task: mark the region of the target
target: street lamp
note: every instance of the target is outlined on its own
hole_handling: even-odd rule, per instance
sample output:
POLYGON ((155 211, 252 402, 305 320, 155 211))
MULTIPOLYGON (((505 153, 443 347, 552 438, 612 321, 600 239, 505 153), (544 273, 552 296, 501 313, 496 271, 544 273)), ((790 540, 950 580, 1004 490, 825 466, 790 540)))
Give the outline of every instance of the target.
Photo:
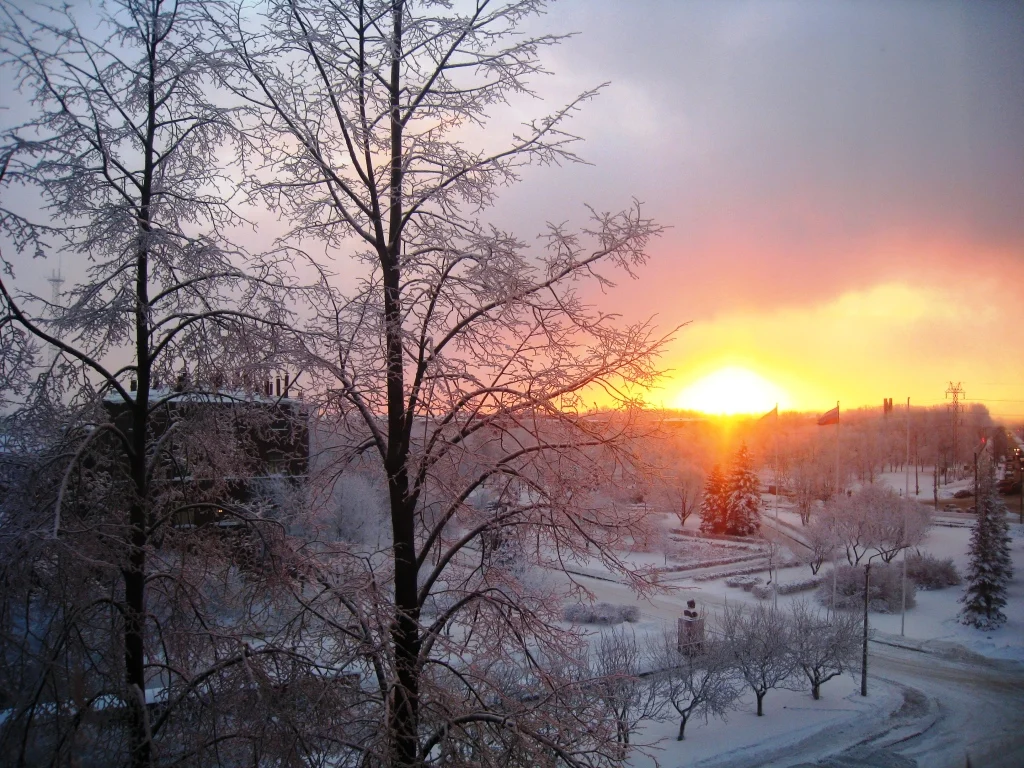
POLYGON ((868 618, 870 574, 871 561, 883 553, 879 552, 870 557, 867 562, 865 568, 865 583, 864 606, 863 633, 862 660, 861 695, 867 697, 867 676, 868 654, 868 618))

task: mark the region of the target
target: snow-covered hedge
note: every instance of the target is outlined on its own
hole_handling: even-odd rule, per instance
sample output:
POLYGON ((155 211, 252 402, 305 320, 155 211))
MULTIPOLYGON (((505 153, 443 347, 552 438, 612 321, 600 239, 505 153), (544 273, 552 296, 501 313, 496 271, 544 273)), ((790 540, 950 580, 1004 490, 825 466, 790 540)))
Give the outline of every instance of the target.
POLYGON ((775 590, 773 585, 756 585, 751 590, 752 594, 759 599, 766 599, 772 596, 775 590))
POLYGON ((820 576, 816 576, 785 583, 774 582, 772 585, 756 586, 751 590, 754 595, 760 599, 767 599, 776 593, 779 595, 789 595, 817 588, 823 583, 824 577, 820 576))
POLYGON ((930 554, 918 552, 907 556, 907 576, 920 588, 926 590, 941 589, 950 586, 955 586, 961 584, 961 577, 951 558, 939 559, 930 554))
MULTIPOLYGON (((902 566, 896 562, 889 564, 873 564, 871 569, 869 601, 870 610, 882 613, 898 613, 901 609, 902 566)), ((840 566, 836 571, 836 607, 840 609, 861 610, 864 602, 864 568, 860 566, 840 566)), ((830 603, 832 595, 832 573, 823 577, 817 593, 817 600, 826 606, 830 603)), ((915 583, 908 578, 906 586, 906 608, 912 608, 915 604, 915 583)))
POLYGON ((752 554, 727 557, 700 559, 693 562, 682 565, 668 567, 659 569, 664 572, 679 572, 701 568, 720 566, 743 562, 748 562, 763 558, 763 554, 752 554))
POLYGON ((778 594, 783 595, 793 594, 817 588, 824 580, 824 576, 814 576, 790 582, 778 584, 778 594))
POLYGON ((750 591, 755 586, 762 583, 763 578, 751 575, 740 575, 730 577, 726 579, 725 584, 730 587, 742 588, 746 591, 750 591))
POLYGON ((726 543, 729 542, 732 548, 753 550, 761 548, 760 540, 753 537, 705 533, 678 528, 671 528, 670 533, 683 537, 726 543))
POLYGON ((565 621, 580 624, 592 624, 615 625, 625 622, 633 623, 640 620, 640 611, 637 606, 629 605, 615 605, 604 602, 600 602, 593 605, 576 604, 567 606, 563 609, 563 617, 565 621))
MULTIPOLYGON (((767 567, 763 563, 759 565, 706 574, 698 574, 693 577, 694 581, 701 582, 712 581, 718 579, 749 574, 762 573, 766 571, 767 567)), ((790 568, 803 564, 793 561, 787 561, 778 565, 777 568, 790 568)))

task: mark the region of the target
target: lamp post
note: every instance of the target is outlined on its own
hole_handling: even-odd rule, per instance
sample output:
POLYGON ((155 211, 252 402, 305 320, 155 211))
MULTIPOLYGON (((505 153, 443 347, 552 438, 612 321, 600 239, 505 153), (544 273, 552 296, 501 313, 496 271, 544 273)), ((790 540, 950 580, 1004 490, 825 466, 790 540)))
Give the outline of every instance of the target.
POLYGON ((863 632, 862 659, 861 692, 861 696, 867 696, 867 677, 868 655, 868 618, 870 575, 871 560, 883 554, 879 552, 871 556, 868 560, 865 567, 865 584, 864 607, 863 632))

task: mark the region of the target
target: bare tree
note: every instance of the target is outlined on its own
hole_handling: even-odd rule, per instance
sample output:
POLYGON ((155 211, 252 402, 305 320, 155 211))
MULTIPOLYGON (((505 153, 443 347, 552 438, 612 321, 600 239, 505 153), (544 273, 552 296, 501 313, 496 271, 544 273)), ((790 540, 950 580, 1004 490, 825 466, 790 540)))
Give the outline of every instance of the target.
POLYGON ((926 508, 908 499, 903 499, 890 489, 870 484, 851 496, 834 499, 827 507, 825 513, 825 523, 834 533, 838 542, 844 547, 849 564, 856 565, 871 550, 877 551, 885 562, 890 562, 901 551, 922 541, 930 521, 926 508))
POLYGON ((273 362, 275 339, 264 331, 284 319, 279 272, 270 258, 256 264, 223 236, 241 220, 217 191, 226 181, 222 159, 233 135, 229 113, 207 98, 213 66, 201 3, 120 0, 106 4, 80 24, 73 7, 27 11, 15 3, 0 6, 4 72, 31 98, 32 117, 6 134, 0 156, 3 226, 16 251, 4 253, 1 286, 4 390, 18 396, 17 428, 26 442, 30 479, 45 483, 29 496, 10 498, 3 542, 6 591, 2 630, 8 657, 24 675, 0 734, 4 753, 19 761, 64 763, 86 743, 98 762, 151 765, 162 748, 180 757, 199 754, 215 719, 190 728, 176 717, 230 677, 226 691, 240 692, 239 676, 260 667, 277 644, 255 651, 242 638, 257 630, 251 614, 236 616, 229 631, 220 620, 219 607, 253 605, 281 573, 263 557, 283 541, 279 526, 257 522, 259 505, 227 505, 227 478, 248 473, 247 431, 237 429, 237 410, 205 407, 221 373, 231 370, 257 377, 273 362), (197 510, 235 516, 254 548, 243 564, 214 540, 177 523, 197 510), (28 256, 66 259, 72 286, 52 302, 15 279, 28 256), (145 704, 156 694, 165 700, 163 714, 151 713, 145 704), (76 715, 65 716, 67 702, 75 702, 76 715))
POLYGON ((816 575, 825 563, 831 561, 840 548, 837 533, 833 526, 830 518, 826 516, 822 518, 817 518, 810 523, 804 532, 808 545, 806 549, 799 549, 796 556, 810 567, 812 574, 816 575))
POLYGON ((793 479, 795 498, 798 512, 803 526, 808 526, 816 502, 822 495, 821 471, 816 462, 810 457, 805 456, 796 461, 793 473, 793 479))
POLYGON ((665 479, 662 492, 670 509, 674 512, 679 521, 680 527, 684 527, 690 516, 700 509, 704 482, 702 475, 693 468, 687 468, 673 472, 665 479))
POLYGON ((797 667, 804 673, 811 685, 814 700, 820 699, 820 688, 823 683, 857 666, 858 659, 860 619, 855 612, 834 611, 826 615, 806 601, 800 599, 791 605, 791 619, 790 651, 797 667))
POLYGON ((523 164, 576 161, 565 122, 594 91, 527 125, 496 152, 494 135, 481 136, 487 112, 515 94, 530 93, 530 79, 543 72, 537 53, 559 38, 521 36, 518 25, 544 5, 538 0, 444 4, 398 0, 270 0, 251 13, 215 14, 233 68, 223 81, 248 108, 249 133, 261 156, 248 175, 253 192, 294 224, 293 236, 322 240, 328 255, 309 259, 322 284, 312 304, 303 355, 325 415, 337 423, 337 471, 373 455, 386 479, 392 545, 386 567, 339 552, 336 568, 359 572, 375 588, 345 597, 326 589, 316 603, 343 603, 352 617, 336 621, 340 631, 358 623, 379 726, 357 745, 368 761, 399 766, 421 765, 436 751, 456 759, 502 762, 508 738, 532 740, 535 762, 599 763, 610 758, 603 724, 567 716, 554 743, 542 707, 560 713, 559 692, 573 687, 533 661, 578 643, 575 631, 556 627, 558 599, 524 574, 581 557, 596 557, 644 589, 649 579, 622 566, 615 548, 648 535, 642 513, 610 504, 603 489, 627 486, 640 463, 630 450, 638 396, 656 374, 651 362, 661 343, 647 323, 623 327, 582 301, 575 286, 585 276, 609 286, 608 267, 629 272, 644 261, 644 246, 661 231, 635 206, 617 213, 590 212, 586 226, 549 225, 540 252, 479 218, 500 185, 513 182, 523 164), (489 678, 493 657, 517 658, 521 674, 549 686, 531 707, 508 712, 493 705, 500 683, 489 678), (360 276, 347 286, 333 278, 351 256, 360 276), (498 536, 515 558, 488 558, 498 536), (600 413, 585 406, 597 395, 606 405, 600 413), (438 615, 425 615, 426 605, 444 606, 438 615))
POLYGON ((835 497, 828 502, 823 513, 824 523, 833 533, 837 541, 843 548, 850 565, 856 565, 875 545, 875 531, 870 515, 870 506, 862 502, 862 491, 854 496, 843 496, 835 497))
POLYGON ((638 643, 634 631, 616 627, 602 632, 594 643, 592 655, 595 691, 614 715, 616 726, 616 742, 623 748, 620 755, 625 756, 625 748, 629 746, 631 734, 642 721, 659 715, 661 710, 657 681, 653 677, 645 679, 640 676, 652 662, 642 643, 638 643))
POLYGON ((772 605, 761 603, 746 611, 743 606, 729 606, 724 613, 722 629, 737 669, 756 697, 758 717, 763 715, 763 699, 769 690, 784 686, 791 680, 796 667, 789 650, 792 628, 785 613, 772 605))
POLYGON ((731 651, 727 644, 719 640, 704 640, 700 653, 681 653, 678 648, 678 638, 673 634, 667 633, 655 640, 654 666, 660 671, 661 693, 669 702, 680 718, 677 740, 684 741, 685 727, 691 718, 703 716, 706 722, 711 716, 722 717, 733 708, 740 693, 731 651))
POLYGON ((865 500, 870 506, 870 514, 874 529, 875 548, 884 562, 889 563, 901 552, 922 542, 930 525, 930 516, 928 510, 922 505, 909 499, 901 497, 891 490, 875 496, 874 500, 865 500))

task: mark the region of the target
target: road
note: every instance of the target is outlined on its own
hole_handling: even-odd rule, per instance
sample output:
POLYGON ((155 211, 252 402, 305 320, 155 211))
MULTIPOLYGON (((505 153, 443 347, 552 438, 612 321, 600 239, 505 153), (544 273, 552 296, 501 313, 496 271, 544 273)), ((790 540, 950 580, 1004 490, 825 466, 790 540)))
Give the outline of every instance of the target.
POLYGON ((745 751, 741 758, 728 756, 699 763, 704 768, 945 768, 964 768, 969 755, 973 768, 1021 768, 1024 764, 1024 665, 976 656, 958 647, 944 647, 927 653, 872 641, 869 668, 869 686, 884 681, 902 688, 905 703, 894 712, 876 712, 873 716, 856 718, 783 748, 768 746, 762 751, 745 751))
POLYGON ((910 727, 913 732, 890 744, 884 735, 878 742, 893 752, 916 761, 918 765, 939 768, 963 768, 968 754, 974 767, 1019 768, 1024 765, 1024 665, 976 656, 957 658, 955 653, 925 653, 874 644, 873 670, 876 677, 918 690, 927 698, 928 708, 910 727))
MULTIPOLYGON (((726 749, 716 757, 696 762, 700 768, 918 768, 964 768, 968 754, 973 768, 1022 768, 1024 764, 1024 663, 980 657, 958 645, 909 641, 881 635, 870 643, 869 687, 890 684, 903 692, 903 706, 893 711, 878 711, 867 715, 852 713, 849 719, 799 741, 782 745, 768 740, 763 749, 748 746, 731 754, 726 749)), ((685 587, 677 594, 655 594, 642 607, 642 616, 648 620, 677 614, 682 598, 697 593, 703 605, 718 605, 718 596, 685 587)), ((587 586, 593 588, 599 599, 629 603, 631 594, 625 585, 592 581, 587 586)))

